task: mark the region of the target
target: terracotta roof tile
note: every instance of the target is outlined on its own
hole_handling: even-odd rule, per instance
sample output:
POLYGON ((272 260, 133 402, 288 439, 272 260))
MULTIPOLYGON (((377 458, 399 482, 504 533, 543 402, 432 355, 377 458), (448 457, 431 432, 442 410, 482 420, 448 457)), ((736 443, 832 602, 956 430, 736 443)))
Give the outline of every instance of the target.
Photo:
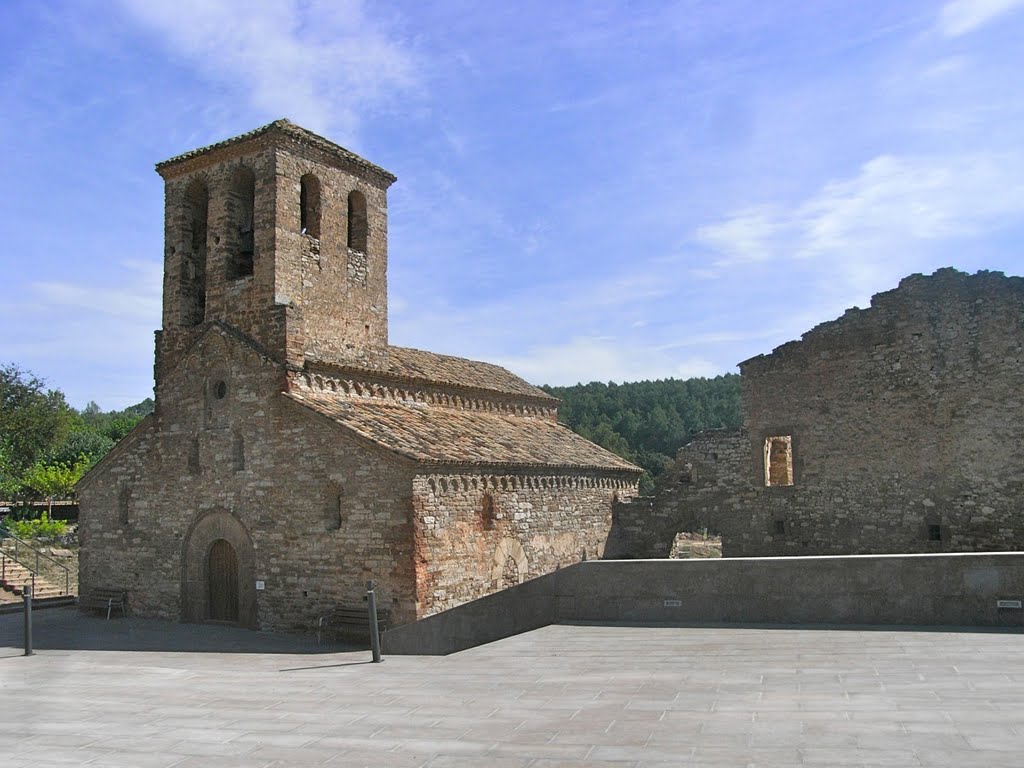
POLYGON ((391 374, 408 378, 435 381, 440 383, 495 391, 555 401, 555 398, 498 365, 404 347, 389 346, 388 369, 391 374))
POLYGON ((285 396, 331 419, 340 425, 385 448, 417 461, 432 463, 529 467, 563 467, 640 472, 638 467, 583 438, 555 421, 494 412, 465 410, 373 399, 362 400, 336 396, 328 393, 288 392, 285 396))
POLYGON ((318 366, 375 377, 383 375, 411 381, 421 384, 429 384, 492 392, 547 401, 554 407, 559 400, 500 366, 489 363, 397 346, 389 346, 387 368, 380 370, 349 365, 341 365, 319 360, 308 361, 314 368, 318 366))

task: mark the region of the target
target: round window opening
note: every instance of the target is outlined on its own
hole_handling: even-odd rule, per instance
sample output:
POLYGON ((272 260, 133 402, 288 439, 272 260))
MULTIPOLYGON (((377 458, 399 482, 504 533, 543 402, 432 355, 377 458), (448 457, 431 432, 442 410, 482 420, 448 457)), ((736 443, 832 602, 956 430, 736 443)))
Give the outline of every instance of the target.
POLYGON ((227 385, 225 381, 222 380, 217 382, 214 388, 214 394, 217 399, 224 399, 227 393, 227 385))

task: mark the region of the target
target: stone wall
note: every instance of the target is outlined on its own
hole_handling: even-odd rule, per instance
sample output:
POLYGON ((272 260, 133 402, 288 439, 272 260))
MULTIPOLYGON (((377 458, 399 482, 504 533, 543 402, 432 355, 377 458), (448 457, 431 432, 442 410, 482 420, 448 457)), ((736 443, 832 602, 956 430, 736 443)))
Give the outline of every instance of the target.
POLYGON ((276 157, 277 212, 276 255, 278 264, 275 287, 278 302, 286 298, 301 309, 304 356, 321 361, 379 366, 387 351, 387 187, 374 177, 325 164, 324 159, 308 148, 290 147, 287 152, 279 151, 276 157), (306 174, 316 177, 319 187, 320 235, 317 239, 300 231, 300 181, 306 174), (364 195, 367 211, 366 247, 362 252, 349 247, 348 197, 354 190, 364 195))
POLYGON ((683 532, 700 532, 706 529, 711 536, 721 534, 723 524, 731 535, 735 533, 729 523, 735 518, 744 519, 756 498, 756 490, 749 485, 750 466, 749 441, 742 430, 710 430, 700 434, 678 451, 674 466, 660 477, 655 498, 616 505, 612 533, 605 555, 610 558, 666 558, 670 556, 676 534, 683 532))
POLYGON ((338 160, 313 147, 290 145, 286 151, 258 142, 196 159, 166 172, 165 211, 164 336, 172 336, 205 321, 219 320, 243 332, 274 353, 275 357, 300 367, 306 357, 340 363, 380 366, 387 351, 387 188, 392 180, 338 160), (253 245, 251 274, 238 274, 232 265, 239 248, 239 218, 247 216, 237 190, 239 175, 249 173, 255 182, 251 216, 253 245), (349 247, 349 195, 358 192, 366 203, 365 245, 361 251, 349 247), (316 189, 315 228, 302 228, 301 198, 303 183, 316 189))
POLYGON ((130 609, 137 614, 174 619, 200 618, 205 586, 184 554, 188 549, 198 552, 200 570, 211 540, 196 545, 193 535, 218 536, 236 521, 251 539, 252 570, 246 577, 244 552, 239 552, 241 588, 250 591, 256 606, 248 624, 260 628, 311 631, 319 617, 338 604, 359 602, 367 579, 377 579, 381 603, 392 608, 398 620, 411 620, 416 614, 409 494, 413 473, 411 464, 359 442, 280 394, 281 372, 275 364, 215 326, 169 376, 155 412, 97 468, 103 478, 81 487, 81 592, 106 585, 129 589, 130 609), (263 581, 266 589, 255 593, 255 580, 263 581))
POLYGON ((384 654, 448 654, 552 624, 588 622, 678 626, 720 625, 724 623, 815 626, 873 625, 965 627, 1024 627, 1024 612, 1019 607, 1024 595, 1024 553, 903 555, 685 560, 592 561, 575 565, 383 634, 384 654))
POLYGON ((611 523, 613 498, 631 499, 636 494, 636 481, 575 474, 547 475, 516 474, 502 475, 468 473, 418 475, 413 482, 413 506, 416 529, 416 563, 419 614, 428 615, 586 559, 599 559, 603 554, 611 523))
MULTIPOLYGON (((653 520, 659 529, 658 545, 679 526, 704 525, 723 534, 723 556, 1016 550, 1024 548, 1024 440, 1024 411, 1021 388, 1024 377, 1024 279, 985 271, 974 276, 943 269, 931 276, 914 275, 903 280, 897 289, 873 297, 869 310, 850 309, 841 319, 820 325, 796 341, 741 364, 746 437, 723 438, 718 447, 698 441, 680 452, 675 471, 661 486, 653 520), (789 437, 792 484, 767 484, 766 440, 789 437), (711 488, 703 481, 708 453, 731 457, 711 488), (696 482, 679 484, 677 477, 687 462, 695 466, 696 482)), ((635 553, 646 556, 659 550, 640 540, 635 553)))

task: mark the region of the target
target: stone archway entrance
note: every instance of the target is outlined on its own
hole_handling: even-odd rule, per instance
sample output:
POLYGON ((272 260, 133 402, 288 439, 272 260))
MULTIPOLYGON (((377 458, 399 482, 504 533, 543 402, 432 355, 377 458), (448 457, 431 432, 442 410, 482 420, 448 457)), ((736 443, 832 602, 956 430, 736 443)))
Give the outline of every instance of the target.
POLYGON ((237 623, 248 628, 257 628, 257 610, 255 582, 255 550, 248 531, 239 519, 224 511, 213 511, 198 518, 187 535, 182 554, 182 620, 191 622, 218 621, 237 623))
POLYGON ((237 622, 239 617, 238 570, 238 562, 234 549, 226 539, 218 539, 213 543, 208 558, 207 579, 208 585, 207 618, 214 621, 237 622))

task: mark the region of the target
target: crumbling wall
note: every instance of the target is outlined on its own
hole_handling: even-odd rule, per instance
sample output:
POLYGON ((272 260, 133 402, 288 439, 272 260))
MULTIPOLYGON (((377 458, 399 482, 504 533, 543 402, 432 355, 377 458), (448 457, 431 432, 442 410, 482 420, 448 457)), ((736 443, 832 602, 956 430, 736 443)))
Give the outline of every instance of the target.
POLYGON ((606 558, 666 558, 670 556, 675 536, 681 532, 702 532, 705 528, 711 536, 721 533, 721 526, 737 515, 743 516, 756 495, 748 480, 753 465, 749 455, 749 442, 744 432, 737 430, 709 430, 701 433, 679 450, 673 467, 659 478, 656 496, 652 499, 616 504, 613 529, 606 552, 606 558))
MULTIPOLYGON (((1018 550, 1024 548, 1024 406, 1024 279, 990 272, 969 275, 945 268, 930 276, 910 275, 894 290, 874 296, 869 309, 851 309, 840 319, 822 324, 795 341, 740 364, 746 435, 745 459, 736 459, 710 489, 702 483, 679 485, 671 474, 659 490, 653 520, 699 520, 723 536, 723 556, 1018 550)), ((680 452, 675 475, 713 450, 699 443, 680 452)))

